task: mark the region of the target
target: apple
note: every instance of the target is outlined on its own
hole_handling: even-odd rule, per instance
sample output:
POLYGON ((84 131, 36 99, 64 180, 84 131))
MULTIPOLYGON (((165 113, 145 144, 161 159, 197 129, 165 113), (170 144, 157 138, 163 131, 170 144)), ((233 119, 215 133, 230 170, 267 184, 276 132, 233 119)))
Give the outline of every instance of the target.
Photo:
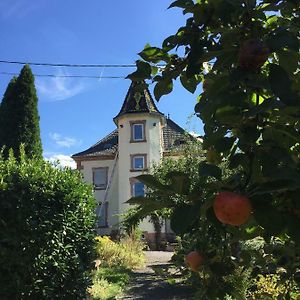
POLYGON ((245 41, 244 41, 240 48, 238 58, 238 65, 244 68, 250 69, 257 70, 261 68, 268 58, 269 54, 269 49, 266 45, 266 44, 256 39, 250 39, 245 41))
POLYGON ((197 272, 202 264, 204 259, 202 255, 197 251, 192 251, 185 256, 185 261, 186 263, 192 271, 197 272))
POLYGON ((252 210, 251 202, 247 197, 233 192, 227 191, 223 191, 218 193, 214 201, 213 206, 214 212, 218 220, 222 223, 237 226, 239 226, 247 222, 251 214, 252 210))

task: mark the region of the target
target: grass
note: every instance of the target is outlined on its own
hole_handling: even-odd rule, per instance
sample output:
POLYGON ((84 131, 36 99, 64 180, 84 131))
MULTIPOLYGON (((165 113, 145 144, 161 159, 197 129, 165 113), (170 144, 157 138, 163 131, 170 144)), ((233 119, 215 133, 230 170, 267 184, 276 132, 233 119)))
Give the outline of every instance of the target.
POLYGON ((89 289, 90 299, 97 300, 103 300, 116 299, 120 298, 123 294, 125 286, 129 283, 130 277, 130 270, 124 268, 114 267, 101 267, 95 271, 92 287, 89 289))
POLYGON ((144 244, 138 240, 130 237, 126 237, 119 242, 114 242, 108 237, 96 237, 96 250, 99 258, 96 261, 97 268, 94 272, 93 277, 93 284, 88 290, 89 295, 88 300, 99 300, 120 299, 124 293, 125 288, 128 284, 130 280, 130 275, 132 270, 138 268, 143 267, 145 263, 145 257, 143 252, 144 244))

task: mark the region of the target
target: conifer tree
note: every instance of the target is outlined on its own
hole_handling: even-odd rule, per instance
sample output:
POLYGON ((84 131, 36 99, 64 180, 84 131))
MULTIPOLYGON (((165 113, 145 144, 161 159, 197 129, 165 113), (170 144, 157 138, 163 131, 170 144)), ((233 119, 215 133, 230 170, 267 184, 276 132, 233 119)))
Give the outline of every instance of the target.
POLYGON ((24 143, 26 154, 30 157, 42 157, 42 147, 40 135, 39 120, 37 104, 38 100, 34 83, 34 77, 29 66, 25 65, 17 78, 13 78, 9 84, 3 98, 0 109, 0 147, 5 146, 4 154, 6 157, 8 153, 8 149, 12 148, 17 158, 19 155, 19 150, 20 144, 24 143))

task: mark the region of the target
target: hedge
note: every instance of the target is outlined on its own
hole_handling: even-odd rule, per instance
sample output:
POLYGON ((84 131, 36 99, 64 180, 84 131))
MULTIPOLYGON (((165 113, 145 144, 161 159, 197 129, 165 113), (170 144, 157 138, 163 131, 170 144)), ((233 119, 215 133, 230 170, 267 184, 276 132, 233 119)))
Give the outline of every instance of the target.
POLYGON ((93 259, 95 213, 95 203, 91 187, 82 182, 79 172, 69 169, 60 169, 43 160, 29 159, 23 154, 18 162, 12 155, 6 160, 0 156, 0 291, 0 299, 84 299, 86 295, 86 289, 90 282, 89 272, 93 259))

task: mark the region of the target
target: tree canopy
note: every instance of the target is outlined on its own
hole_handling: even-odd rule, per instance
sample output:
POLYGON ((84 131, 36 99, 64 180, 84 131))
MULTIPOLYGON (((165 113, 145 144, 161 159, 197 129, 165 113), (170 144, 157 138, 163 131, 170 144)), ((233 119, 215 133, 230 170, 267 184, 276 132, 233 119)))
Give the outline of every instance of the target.
MULTIPOLYGON (((277 272, 280 267, 284 268, 283 282, 299 282, 300 224, 300 79, 300 0, 176 0, 168 8, 180 8, 185 16, 186 22, 176 33, 166 38, 160 47, 148 45, 139 53, 141 59, 137 61, 137 70, 128 76, 132 81, 146 79, 154 88, 154 94, 157 100, 172 92, 174 80, 179 79, 183 87, 192 93, 198 93, 194 112, 204 123, 203 147, 206 152, 206 161, 199 164, 197 171, 200 179, 196 196, 186 189, 188 176, 172 176, 173 185, 163 185, 150 176, 138 178, 147 185, 166 195, 170 192, 181 195, 185 201, 179 205, 167 201, 153 202, 153 210, 165 207, 173 208, 173 227, 177 233, 198 236, 202 229, 197 226, 199 219, 215 230, 217 238, 221 238, 224 251, 219 253, 222 258, 217 269, 213 269, 221 247, 214 245, 216 251, 210 256, 203 240, 193 241, 190 245, 207 257, 202 271, 211 279, 212 289, 204 292, 203 300, 224 296, 225 288, 214 283, 212 273, 220 280, 221 269, 225 270, 230 256, 234 257, 234 271, 238 266, 259 268, 259 272, 277 272), (260 258, 256 260, 252 251, 247 250, 234 252, 231 248, 234 242, 249 241, 258 237, 263 239, 265 245, 261 247, 260 258), (236 218, 243 212, 247 218, 242 222, 232 221, 233 211, 236 218), (221 166, 225 163, 231 171, 229 176, 225 176, 221 166), (229 210, 225 209, 228 201, 231 205, 229 210)), ((129 203, 137 203, 149 207, 145 199, 131 199, 129 203)), ((291 289, 283 292, 285 299, 291 299, 291 289)), ((204 289, 210 281, 203 275, 204 289)))

